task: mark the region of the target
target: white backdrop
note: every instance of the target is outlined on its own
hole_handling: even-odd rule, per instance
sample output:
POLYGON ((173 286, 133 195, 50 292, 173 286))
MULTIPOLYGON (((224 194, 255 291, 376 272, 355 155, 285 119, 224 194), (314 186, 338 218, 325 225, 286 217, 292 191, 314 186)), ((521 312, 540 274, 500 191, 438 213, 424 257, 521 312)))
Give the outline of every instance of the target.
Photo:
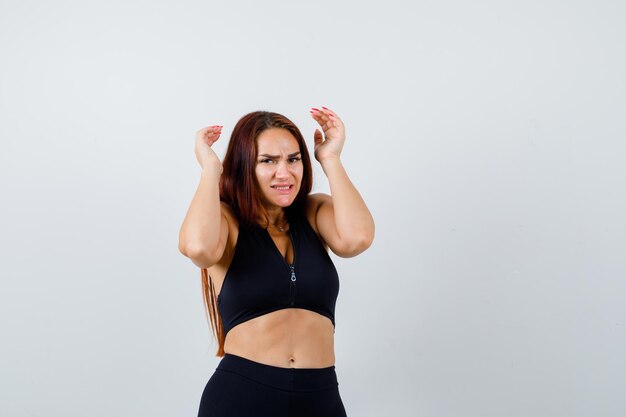
MULTIPOLYGON (((194 131, 209 124, 224 124, 224 136, 215 147, 222 155, 235 122, 246 112, 262 109, 283 113, 300 126, 311 146, 315 125, 307 110, 322 105, 336 110, 348 127, 343 162, 372 210, 378 227, 374 245, 357 259, 336 259, 341 281, 336 317, 336 366, 342 398, 350 416, 491 417, 626 416, 626 321, 626 218, 626 76, 626 4, 618 1, 511 1, 259 2, 67 1, 3 0, 0 4, 0 416, 5 417, 195 416, 204 386, 218 363, 203 310, 199 270, 177 251, 179 227, 198 183, 200 170, 193 153, 194 131)), ((329 190, 322 170, 316 165, 316 191, 329 190)))

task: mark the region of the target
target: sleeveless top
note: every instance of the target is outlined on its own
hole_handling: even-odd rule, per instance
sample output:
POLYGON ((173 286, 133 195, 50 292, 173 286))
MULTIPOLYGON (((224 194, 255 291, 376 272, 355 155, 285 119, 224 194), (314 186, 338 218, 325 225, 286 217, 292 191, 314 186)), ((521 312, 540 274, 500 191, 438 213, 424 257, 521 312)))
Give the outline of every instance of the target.
POLYGON ((218 298, 218 310, 222 320, 225 335, 237 325, 254 318, 278 310, 288 308, 299 308, 313 311, 329 318, 335 327, 334 311, 339 289, 339 281, 336 269, 327 251, 305 216, 300 218, 289 218, 289 231, 294 251, 292 264, 288 264, 276 246, 267 230, 258 225, 248 226, 240 225, 239 232, 233 258, 225 276, 218 298))

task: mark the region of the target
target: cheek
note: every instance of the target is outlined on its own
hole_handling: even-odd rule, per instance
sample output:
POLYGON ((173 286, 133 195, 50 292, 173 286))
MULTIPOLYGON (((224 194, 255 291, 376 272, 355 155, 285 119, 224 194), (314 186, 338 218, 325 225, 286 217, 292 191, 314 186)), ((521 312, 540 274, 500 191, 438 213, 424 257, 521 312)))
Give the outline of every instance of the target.
POLYGON ((255 172, 257 179, 258 182, 262 182, 266 181, 269 175, 268 176, 268 171, 265 167, 259 166, 255 169, 255 172))
POLYGON ((303 173, 303 166, 301 165, 299 165, 295 171, 295 175, 298 179, 299 183, 300 182, 302 181, 303 173))

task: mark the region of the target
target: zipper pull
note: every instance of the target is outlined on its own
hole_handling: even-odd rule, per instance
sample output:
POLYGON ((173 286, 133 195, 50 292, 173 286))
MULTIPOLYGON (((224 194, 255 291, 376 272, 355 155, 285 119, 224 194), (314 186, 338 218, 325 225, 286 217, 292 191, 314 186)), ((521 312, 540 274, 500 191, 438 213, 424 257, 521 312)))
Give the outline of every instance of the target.
POLYGON ((294 265, 289 265, 290 269, 291 276, 290 277, 291 281, 294 282, 296 281, 296 277, 294 267, 294 265))
POLYGON ((296 277, 295 272, 294 265, 289 265, 290 269, 290 281, 291 279, 290 286, 290 305, 294 306, 295 302, 295 295, 296 277))

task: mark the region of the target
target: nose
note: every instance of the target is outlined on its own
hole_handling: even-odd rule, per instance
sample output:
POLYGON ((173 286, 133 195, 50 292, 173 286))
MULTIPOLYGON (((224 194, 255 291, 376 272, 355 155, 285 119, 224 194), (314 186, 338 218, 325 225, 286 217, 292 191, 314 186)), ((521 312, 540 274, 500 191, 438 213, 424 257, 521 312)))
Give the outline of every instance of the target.
POLYGON ((289 177, 289 171, 287 163, 284 161, 282 161, 277 164, 275 176, 280 179, 285 179, 289 177))

